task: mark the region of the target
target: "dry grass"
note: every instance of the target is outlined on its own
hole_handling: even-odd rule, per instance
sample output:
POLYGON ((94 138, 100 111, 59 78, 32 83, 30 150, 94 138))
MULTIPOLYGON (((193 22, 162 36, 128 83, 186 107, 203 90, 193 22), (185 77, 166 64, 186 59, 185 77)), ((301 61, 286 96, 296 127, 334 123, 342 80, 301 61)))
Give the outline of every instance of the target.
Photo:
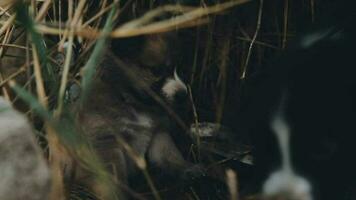
MULTIPOLYGON (((194 38, 187 50, 192 56, 181 55, 184 60, 177 64, 187 65, 190 73, 190 96, 194 106, 195 122, 198 123, 201 111, 211 106, 215 114, 213 119, 218 122, 224 121, 227 106, 233 95, 241 80, 253 75, 256 67, 250 69, 250 66, 259 66, 265 54, 270 55, 287 46, 290 32, 290 27, 294 28, 289 16, 292 5, 288 0, 283 4, 277 6, 282 14, 275 14, 272 8, 264 6, 263 0, 248 4, 249 0, 234 0, 208 5, 202 0, 200 5, 168 5, 158 6, 151 2, 151 9, 141 5, 139 1, 125 1, 125 4, 115 0, 94 1, 90 0, 49 0, 13 1, 9 0, 0 2, 0 80, 1 94, 11 101, 32 119, 35 126, 46 135, 49 152, 48 158, 53 174, 53 182, 50 200, 64 200, 68 187, 64 183, 65 171, 77 162, 87 166, 95 175, 93 186, 95 195, 104 199, 118 199, 120 195, 108 173, 88 144, 75 129, 76 124, 61 119, 68 113, 64 100, 68 83, 76 79, 77 74, 82 74, 81 83, 83 94, 81 98, 85 99, 86 91, 90 89, 100 58, 109 38, 124 38, 179 30, 189 28, 194 38), (145 14, 135 18, 132 14, 137 9, 146 9, 145 14), (75 55, 74 45, 81 49, 80 55, 75 55), (64 61, 60 62, 57 57, 58 53, 64 55, 64 61), (245 7, 249 14, 238 14, 245 7), (126 14, 130 20, 121 22, 126 14), (263 20, 274 17, 275 20, 263 20), (236 10, 230 15, 229 10, 236 10), (121 21, 119 25, 114 21, 121 21), (73 56, 77 59, 73 63, 73 56), (272 37, 267 34, 274 33, 272 37)), ((228 184, 232 199, 238 199, 236 174, 228 170, 228 184)), ((305 8, 305 13, 311 13, 311 19, 315 19, 315 2, 311 0, 310 7, 305 8)), ((156 199, 161 199, 147 172, 146 177, 156 199)), ((137 165, 146 171, 144 158, 136 157, 137 165)), ((174 116, 174 112, 167 106, 166 111, 174 116)), ((186 129, 186 125, 177 118, 178 122, 186 129)))

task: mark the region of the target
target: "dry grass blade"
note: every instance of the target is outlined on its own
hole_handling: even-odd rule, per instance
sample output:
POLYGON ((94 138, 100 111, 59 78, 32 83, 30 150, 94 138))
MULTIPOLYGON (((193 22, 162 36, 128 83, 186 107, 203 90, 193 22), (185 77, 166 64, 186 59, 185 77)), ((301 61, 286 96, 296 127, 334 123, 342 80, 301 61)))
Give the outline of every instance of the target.
POLYGON ((107 12, 111 10, 115 5, 116 4, 111 4, 111 5, 106 7, 102 9, 94 16, 83 24, 82 26, 85 27, 89 26, 89 24, 90 24, 96 20, 100 18, 107 12))
POLYGON ((45 2, 44 0, 44 4, 41 7, 37 15, 35 20, 38 22, 44 19, 44 18, 48 12, 49 9, 52 2, 51 0, 46 0, 45 2))
POLYGON ((127 153, 132 160, 134 161, 137 166, 142 172, 150 188, 153 193, 155 199, 157 200, 161 200, 161 198, 149 173, 148 172, 147 168, 147 164, 146 160, 135 151, 132 147, 127 144, 123 138, 117 137, 116 141, 127 153))
POLYGON ((0 37, 9 27, 10 29, 10 27, 16 18, 16 15, 15 14, 13 15, 8 19, 7 19, 0 29, 0 37))
POLYGON ((150 22, 153 21, 154 21, 155 17, 157 17, 165 13, 181 13, 188 12, 195 9, 194 8, 194 7, 183 6, 179 5, 167 5, 158 8, 147 13, 143 16, 142 17, 131 21, 121 26, 119 29, 131 29, 146 25, 150 22))
POLYGON ((32 50, 30 49, 25 46, 23 46, 15 44, 0 44, 0 47, 8 47, 21 49, 28 50, 26 49, 32 50))
MULTIPOLYGON (((69 21, 68 19, 69 28, 64 30, 63 37, 60 42, 59 44, 59 48, 63 48, 64 43, 68 36, 69 37, 74 37, 74 28, 78 23, 81 15, 82 15, 86 0, 83 0, 79 1, 78 5, 74 13, 74 15, 72 18, 71 11, 72 6, 70 5, 68 7, 69 10, 68 15, 69 21)), ((73 44, 70 43, 71 39, 68 39, 69 43, 68 45, 71 49, 73 44)), ((69 4, 71 4, 72 1, 69 1, 69 4)), ((69 54, 65 55, 70 57, 70 55, 69 54)), ((69 50, 68 50, 66 51, 71 51, 69 50)))
POLYGON ((257 38, 257 36, 259 32, 261 25, 262 14, 263 8, 263 0, 260 0, 260 4, 258 17, 257 22, 256 30, 252 39, 249 47, 248 52, 245 63, 242 70, 243 71, 242 74, 241 79, 245 79, 246 78, 247 68, 249 64, 250 59, 252 52, 253 47, 257 38))
POLYGON ((26 66, 21 66, 23 67, 20 67, 17 71, 5 78, 6 79, 1 78, 2 80, 0 82, 0 87, 2 87, 8 82, 13 79, 20 74, 25 72, 26 70, 26 66))
POLYGON ((63 107, 63 101, 66 85, 67 85, 69 72, 71 61, 73 51, 74 35, 73 29, 71 27, 77 25, 78 22, 81 14, 83 11, 84 5, 85 7, 86 0, 81 0, 78 5, 73 18, 71 22, 70 30, 64 34, 64 36, 61 41, 59 46, 62 47, 66 38, 66 36, 68 36, 68 40, 66 52, 66 56, 63 69, 63 73, 61 79, 60 89, 59 90, 58 107, 57 111, 59 116, 61 112, 63 107))
POLYGON ((233 170, 229 169, 226 172, 226 178, 227 184, 230 194, 230 199, 233 200, 238 200, 238 190, 237 176, 235 172, 233 170))
POLYGON ((66 55, 63 70, 60 87, 59 91, 58 106, 57 113, 59 116, 61 112, 63 107, 63 101, 65 90, 67 84, 69 71, 70 67, 73 49, 73 45, 74 37, 71 33, 68 40, 68 45, 66 51, 66 55))
POLYGON ((2 6, 0 3, 0 16, 1 18, 4 14, 5 15, 9 17, 12 15, 8 12, 10 10, 13 5, 11 4, 6 6, 2 6))
MULTIPOLYGON (((154 9, 155 10, 150 11, 142 17, 138 19, 123 25, 112 31, 111 37, 116 38, 120 38, 137 36, 139 35, 166 32, 173 30, 195 26, 200 25, 207 22, 207 20, 201 20, 210 15, 220 13, 226 10, 239 5, 249 2, 251 0, 235 0, 208 7, 202 7, 193 9, 190 7, 183 7, 178 5, 154 9), (183 14, 176 16, 172 18, 156 22, 149 23, 154 16, 158 16, 161 14, 167 13, 167 11, 174 13, 185 11, 183 14)), ((73 30, 75 35, 87 38, 97 38, 101 34, 99 30, 90 28, 85 28, 83 29, 77 29, 73 30)), ((36 27, 39 32, 46 34, 52 34, 57 35, 64 34, 67 29, 61 30, 57 28, 53 28, 39 23, 36 27)))
MULTIPOLYGON (((149 34, 156 33, 165 32, 173 30, 178 29, 188 23, 190 23, 208 15, 219 13, 232 7, 248 2, 250 0, 237 0, 228 2, 209 7, 203 7, 194 9, 183 14, 169 19, 157 22, 154 22, 150 24, 135 28, 127 28, 127 25, 123 25, 123 27, 120 27, 112 32, 112 37, 118 38, 119 37, 127 37, 140 35, 145 34, 149 34)), ((150 20, 151 15, 147 14, 140 19, 140 20, 144 22, 150 20)), ((181 6, 177 6, 176 10, 178 11, 182 10, 181 6)), ((152 13, 157 11, 153 10, 152 13)))
MULTIPOLYGON (((1 87, 0 85, 2 93, 4 97, 7 101, 10 101, 9 93, 5 87, 1 87)), ((0 72, 0 80, 2 84, 4 82, 2 74, 0 72)))
POLYGON ((194 139, 196 143, 197 149, 197 153, 196 160, 200 160, 201 155, 200 149, 201 151, 201 141, 199 136, 201 130, 199 128, 199 119, 198 115, 194 101, 191 87, 190 86, 186 87, 188 88, 189 99, 191 103, 193 112, 194 120, 195 129, 198 134, 199 132, 198 136, 197 134, 194 139))

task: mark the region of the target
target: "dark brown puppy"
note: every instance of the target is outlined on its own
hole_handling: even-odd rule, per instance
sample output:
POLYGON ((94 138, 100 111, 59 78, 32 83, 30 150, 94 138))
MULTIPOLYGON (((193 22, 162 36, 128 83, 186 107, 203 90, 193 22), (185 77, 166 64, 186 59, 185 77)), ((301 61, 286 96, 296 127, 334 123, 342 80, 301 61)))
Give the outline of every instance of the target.
MULTIPOLYGON (((116 177, 119 182, 127 184, 129 179, 139 173, 138 158, 146 158, 150 168, 156 169, 163 176, 175 177, 179 179, 189 179, 202 173, 200 168, 185 160, 175 144, 171 136, 172 132, 178 130, 176 123, 159 104, 163 104, 173 111, 175 107, 180 102, 175 101, 178 95, 187 97, 187 88, 177 74, 174 68, 170 66, 166 59, 169 59, 167 43, 165 36, 147 36, 139 53, 137 59, 127 58, 120 59, 116 54, 108 53, 102 64, 89 95, 87 101, 77 114, 78 123, 85 134, 93 144, 100 157, 116 177), (144 66, 144 59, 147 61, 144 66)), ((80 175, 83 180, 85 173, 80 175)))

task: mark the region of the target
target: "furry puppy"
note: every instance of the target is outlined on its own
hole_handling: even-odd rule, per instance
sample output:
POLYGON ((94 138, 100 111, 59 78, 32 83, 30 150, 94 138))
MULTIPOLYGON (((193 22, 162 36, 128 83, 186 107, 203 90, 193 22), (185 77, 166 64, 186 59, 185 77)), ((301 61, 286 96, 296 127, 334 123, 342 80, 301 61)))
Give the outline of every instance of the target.
MULTIPOLYGON (((112 53, 108 53, 102 64, 102 67, 95 80, 91 91, 84 107, 77 114, 79 123, 84 133, 89 137, 100 157, 116 177, 121 183, 127 184, 131 178, 138 174, 140 167, 140 159, 145 158, 148 162, 149 168, 158 170, 162 176, 175 177, 179 179, 189 179, 202 173, 201 169, 186 161, 176 146, 171 136, 172 132, 177 130, 176 124, 162 107, 161 103, 172 111, 179 102, 176 101, 177 96, 187 96, 187 88, 173 68, 167 65, 160 59, 148 62, 148 66, 143 66, 140 60, 121 59, 112 53), (161 71, 152 68, 159 66, 157 65, 161 65, 161 71), (165 74, 160 74, 157 72, 165 72, 165 74)), ((147 41, 148 45, 155 41, 147 41)), ((142 58, 146 55, 140 55, 142 58)))
MULTIPOLYGON (((263 183, 270 173, 281 167, 280 154, 276 139, 270 125, 273 117, 283 101, 283 119, 290 129, 291 156, 291 164, 293 171, 302 176, 310 183, 313 199, 329 200, 334 199, 353 199, 352 194, 356 187, 356 177, 354 153, 356 149, 354 144, 356 139, 355 135, 356 129, 354 122, 356 118, 356 89, 354 55, 354 47, 356 43, 354 36, 356 32, 353 24, 355 17, 353 10, 344 9, 345 13, 338 13, 338 18, 320 23, 297 39, 285 53, 265 71, 261 75, 254 83, 250 82, 251 90, 256 92, 248 98, 249 104, 246 109, 247 114, 245 119, 246 129, 252 136, 255 145, 255 149, 258 183, 263 183)), ((267 181, 265 185, 281 182, 267 181)))

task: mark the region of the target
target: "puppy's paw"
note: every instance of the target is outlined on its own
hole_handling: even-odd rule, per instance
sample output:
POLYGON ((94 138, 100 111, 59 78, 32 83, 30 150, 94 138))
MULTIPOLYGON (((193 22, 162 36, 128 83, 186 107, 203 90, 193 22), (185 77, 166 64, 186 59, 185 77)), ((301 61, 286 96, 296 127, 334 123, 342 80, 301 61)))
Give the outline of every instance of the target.
POLYGON ((195 164, 196 165, 192 165, 185 169, 183 173, 183 180, 188 181, 193 181, 195 180, 206 176, 206 172, 207 172, 205 168, 201 165, 195 164))

